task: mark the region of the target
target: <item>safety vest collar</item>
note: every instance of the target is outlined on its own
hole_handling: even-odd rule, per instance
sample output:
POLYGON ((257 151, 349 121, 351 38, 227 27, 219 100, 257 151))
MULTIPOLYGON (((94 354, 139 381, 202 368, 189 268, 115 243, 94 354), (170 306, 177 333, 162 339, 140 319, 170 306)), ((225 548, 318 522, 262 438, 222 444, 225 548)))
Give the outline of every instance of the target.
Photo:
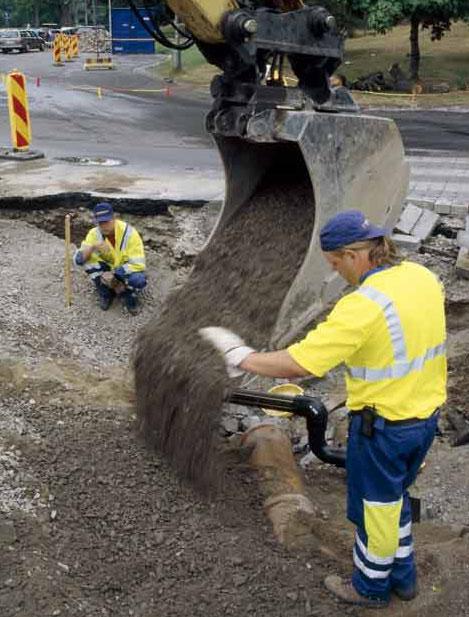
POLYGON ((363 284, 366 279, 372 275, 387 269, 392 266, 388 264, 382 264, 384 265, 377 266, 371 269, 366 272, 360 277, 359 282, 361 284, 363 284))

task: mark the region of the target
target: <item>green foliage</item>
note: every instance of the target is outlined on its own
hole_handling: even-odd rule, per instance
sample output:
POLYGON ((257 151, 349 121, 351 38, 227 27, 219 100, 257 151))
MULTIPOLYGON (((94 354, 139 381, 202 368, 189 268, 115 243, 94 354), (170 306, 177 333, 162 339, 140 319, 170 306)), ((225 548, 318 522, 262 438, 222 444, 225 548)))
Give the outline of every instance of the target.
POLYGON ((368 27, 380 33, 385 33, 399 23, 405 20, 411 21, 410 50, 410 69, 411 79, 419 79, 420 52, 419 47, 419 28, 430 30, 431 40, 440 40, 446 31, 450 30, 451 22, 469 16, 469 0, 348 0, 351 9, 367 17, 368 27))
POLYGON ((469 14, 469 0, 464 0, 349 0, 349 5, 352 10, 368 17, 368 26, 378 32, 384 33, 398 23, 406 19, 417 18, 423 25, 431 30, 433 38, 441 38, 442 33, 449 28, 451 21, 463 18, 469 14))
MULTIPOLYGON (((101 0, 0 0, 0 27, 11 26, 39 25, 43 23, 56 23, 61 26, 74 24, 79 22, 83 23, 83 15, 87 13, 91 24, 94 17, 93 4, 96 8, 97 23, 107 23, 107 1, 101 0)), ((112 7, 127 6, 126 0, 112 0, 112 7)))

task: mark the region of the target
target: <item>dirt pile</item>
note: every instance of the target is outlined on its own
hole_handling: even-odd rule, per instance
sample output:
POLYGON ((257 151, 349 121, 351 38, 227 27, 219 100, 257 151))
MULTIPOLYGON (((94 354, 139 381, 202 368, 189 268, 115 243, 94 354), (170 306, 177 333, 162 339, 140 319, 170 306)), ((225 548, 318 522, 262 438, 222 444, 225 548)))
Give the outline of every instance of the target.
POLYGON ((185 286, 172 294, 160 319, 151 322, 141 331, 137 341, 134 364, 138 415, 142 432, 150 443, 167 456, 179 473, 205 489, 219 486, 222 476, 222 466, 216 452, 219 419, 228 379, 222 358, 198 335, 198 328, 213 325, 223 326, 237 332, 252 346, 260 348, 267 344, 282 302, 305 256, 312 231, 314 215, 311 185, 292 174, 275 167, 266 176, 256 192, 241 208, 196 260, 192 274, 185 286))

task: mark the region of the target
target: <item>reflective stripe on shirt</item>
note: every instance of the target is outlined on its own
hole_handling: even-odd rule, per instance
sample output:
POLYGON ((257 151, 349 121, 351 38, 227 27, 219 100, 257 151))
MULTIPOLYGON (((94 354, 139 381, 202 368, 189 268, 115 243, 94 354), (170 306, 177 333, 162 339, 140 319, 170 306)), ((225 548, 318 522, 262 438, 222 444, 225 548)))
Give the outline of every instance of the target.
POLYGON ((126 224, 126 228, 122 238, 119 250, 123 252, 126 248, 131 235, 133 230, 131 226, 132 225, 126 224))
POLYGON ((366 367, 348 366, 347 369, 351 377, 369 382, 374 382, 386 379, 394 379, 406 377, 410 372, 421 370, 426 362, 439 356, 444 356, 446 352, 446 347, 445 343, 429 348, 421 355, 412 360, 408 360, 406 345, 402 325, 399 316, 396 311, 392 300, 387 296, 375 288, 369 287, 364 287, 357 290, 357 292, 378 304, 383 310, 390 337, 393 350, 394 359, 394 363, 383 368, 378 369, 366 367))

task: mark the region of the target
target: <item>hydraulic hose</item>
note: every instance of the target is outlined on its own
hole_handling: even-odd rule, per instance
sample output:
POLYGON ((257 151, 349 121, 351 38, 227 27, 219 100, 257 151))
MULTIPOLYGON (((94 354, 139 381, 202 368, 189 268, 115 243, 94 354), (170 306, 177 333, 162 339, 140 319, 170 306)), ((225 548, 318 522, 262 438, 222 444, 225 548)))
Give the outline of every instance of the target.
POLYGON ((319 398, 300 395, 294 397, 285 395, 271 394, 255 391, 238 389, 230 392, 227 397, 228 402, 247 406, 273 409, 279 411, 286 411, 305 418, 307 427, 309 444, 312 452, 322 461, 340 467, 345 468, 346 450, 342 448, 334 448, 327 445, 325 438, 328 420, 328 411, 319 398))
MULTIPOLYGON (((156 21, 152 19, 153 30, 148 25, 141 15, 139 10, 133 0, 126 0, 129 6, 143 28, 158 42, 165 47, 176 50, 186 50, 194 44, 193 38, 186 34, 185 35, 187 40, 179 44, 173 43, 164 33, 159 26, 156 21)), ((151 16, 147 8, 147 12, 151 18, 151 16)))

